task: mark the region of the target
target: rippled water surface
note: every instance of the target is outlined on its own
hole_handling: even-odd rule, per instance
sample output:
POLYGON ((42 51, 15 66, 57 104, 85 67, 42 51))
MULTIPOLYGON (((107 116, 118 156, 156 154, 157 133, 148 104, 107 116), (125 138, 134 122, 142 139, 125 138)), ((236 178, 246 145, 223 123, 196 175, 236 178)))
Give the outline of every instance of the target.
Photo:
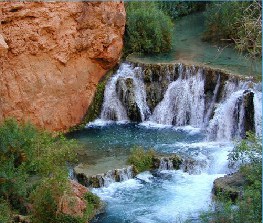
POLYGON ((186 157, 190 157, 198 161, 195 167, 196 171, 191 174, 178 170, 146 172, 139 174, 135 179, 131 179, 120 183, 113 183, 106 187, 98 189, 93 189, 93 192, 100 196, 107 204, 106 213, 97 217, 93 222, 110 223, 143 222, 147 223, 156 222, 166 223, 179 222, 183 220, 189 219, 193 222, 197 222, 199 211, 208 208, 211 198, 211 191, 213 180, 218 177, 222 176, 228 171, 227 164, 227 156, 228 152, 232 147, 232 143, 218 142, 209 142, 205 141, 205 134, 199 129, 188 126, 177 128, 179 127, 165 126, 147 122, 140 124, 121 124, 102 122, 98 120, 95 124, 91 124, 85 129, 70 136, 79 140, 84 146, 88 154, 93 154, 93 158, 89 162, 96 163, 96 157, 99 166, 102 158, 108 159, 112 156, 125 158, 133 146, 141 146, 147 149, 153 148, 160 153, 171 154, 175 153, 180 154, 186 157))

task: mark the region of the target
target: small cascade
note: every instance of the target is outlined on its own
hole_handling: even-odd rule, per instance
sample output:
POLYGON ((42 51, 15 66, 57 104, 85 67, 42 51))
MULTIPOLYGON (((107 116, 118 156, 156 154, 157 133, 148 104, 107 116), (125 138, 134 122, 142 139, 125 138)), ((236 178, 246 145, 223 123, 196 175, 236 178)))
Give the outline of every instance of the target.
POLYGON ((162 157, 161 159, 160 157, 160 161, 159 168, 157 169, 162 170, 172 170, 174 169, 172 160, 168 158, 164 157, 162 157))
POLYGON ((262 136, 262 92, 256 92, 254 95, 253 99, 254 109, 254 116, 255 128, 255 132, 257 136, 262 136))
POLYGON ((103 187, 107 187, 111 184, 115 182, 119 182, 126 181, 126 180, 134 178, 135 174, 133 166, 130 166, 120 169, 109 170, 105 173, 98 174, 91 176, 89 176, 84 173, 74 173, 75 176, 78 181, 85 186, 88 187, 98 188, 103 187))
POLYGON ((205 103, 204 98, 204 80, 202 70, 198 68, 197 74, 193 76, 189 69, 186 69, 186 78, 183 78, 181 72, 178 79, 170 84, 164 96, 164 99, 158 104, 149 120, 159 124, 172 125, 180 126, 189 125, 196 127, 202 126, 204 118, 205 103))
POLYGON ((209 139, 225 140, 224 139, 230 140, 233 138, 237 137, 241 134, 244 129, 242 128, 242 124, 244 117, 244 113, 243 108, 244 110, 243 101, 243 90, 241 90, 234 93, 223 103, 215 110, 215 114, 212 120, 210 121, 208 129, 209 135, 209 139))
POLYGON ((104 94, 104 101, 102 106, 101 119, 104 120, 114 120, 118 121, 129 120, 129 117, 133 116, 137 109, 140 116, 141 121, 144 121, 150 115, 150 111, 147 105, 146 100, 146 94, 144 84, 142 79, 140 76, 140 68, 132 68, 132 66, 127 64, 122 64, 118 71, 116 75, 112 77, 106 86, 104 94), (133 107, 132 111, 128 112, 129 107, 133 107))
POLYGON ((207 126, 211 117, 212 113, 213 110, 215 105, 216 99, 217 98, 220 84, 220 76, 219 74, 215 88, 213 92, 213 96, 210 104, 207 111, 205 116, 204 121, 205 126, 207 126))

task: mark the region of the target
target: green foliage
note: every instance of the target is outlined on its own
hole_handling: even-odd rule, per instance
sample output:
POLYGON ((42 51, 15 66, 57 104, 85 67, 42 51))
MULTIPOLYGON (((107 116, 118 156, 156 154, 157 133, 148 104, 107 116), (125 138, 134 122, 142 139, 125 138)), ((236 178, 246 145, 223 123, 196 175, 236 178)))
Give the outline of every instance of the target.
POLYGON ((90 192, 87 192, 84 196, 84 198, 88 204, 92 204, 94 207, 95 208, 99 208, 100 204, 100 198, 96 195, 90 192))
POLYGON ((261 56, 262 43, 261 40, 262 36, 261 27, 261 5, 258 1, 249 2, 232 1, 230 2, 217 2, 209 4, 205 13, 206 21, 205 19, 206 27, 206 31, 203 38, 204 40, 225 43, 235 43, 235 47, 241 52, 246 52, 250 58, 254 59, 257 56, 261 56))
MULTIPOLYGON (((19 125, 14 119, 5 120, 0 127, 0 199, 5 200, 13 211, 16 210, 21 214, 29 214, 28 204, 32 202, 34 203, 34 209, 38 210, 38 208, 43 209, 42 213, 43 215, 48 212, 56 205, 57 200, 52 200, 54 193, 57 193, 55 197, 64 192, 67 184, 67 169, 66 162, 75 160, 75 153, 73 152, 77 145, 76 141, 72 140, 68 140, 62 135, 54 137, 49 133, 39 130, 29 123, 19 125), (48 190, 48 185, 51 187, 48 190)), ((33 213, 35 213, 40 214, 40 211, 33 213)), ((45 223, 50 221, 41 221, 45 223)), ((52 218, 51 213, 49 218, 52 218)), ((32 216, 36 218, 35 214, 32 216)), ((39 215, 37 218, 40 219, 39 215)), ((36 222, 41 222, 40 220, 36 222)))
POLYGON ((0 223, 7 223, 11 222, 12 216, 11 210, 9 206, 8 202, 2 199, 0 199, 0 223))
POLYGON ((194 2, 188 1, 190 2, 178 1, 158 1, 157 4, 160 9, 166 14, 170 16, 173 20, 175 20, 181 17, 197 11, 200 11, 205 9, 206 3, 204 2, 194 2))
POLYGON ((65 175, 56 174, 58 175, 42 180, 39 186, 32 192, 30 197, 33 205, 32 217, 32 221, 38 223, 43 223, 47 222, 54 223, 59 223, 63 215, 59 215, 59 219, 57 219, 57 212, 58 208, 59 200, 62 196, 64 193, 70 194, 70 187, 69 183, 65 175))
POLYGON ((91 104, 86 115, 85 116, 83 123, 84 125, 89 122, 94 120, 99 117, 101 110, 104 98, 104 93, 106 85, 110 77, 114 74, 117 69, 116 68, 111 70, 103 77, 103 79, 98 83, 97 88, 95 94, 95 95, 91 104))
POLYGON ((132 165, 134 165, 135 171, 137 173, 152 169, 153 165, 153 160, 156 154, 154 150, 144 150, 144 149, 140 147, 136 147, 131 150, 131 153, 128 159, 128 163, 132 165))
POLYGON ((209 211, 202 213, 200 217, 202 221, 200 222, 212 222, 219 223, 223 222, 228 223, 238 223, 242 222, 247 223, 253 222, 254 223, 258 223, 262 222, 262 157, 262 139, 255 136, 253 133, 249 132, 247 135, 247 139, 241 141, 234 149, 230 154, 229 159, 231 161, 237 162, 241 162, 240 172, 244 175, 246 179, 246 183, 244 187, 242 199, 238 200, 234 207, 229 200, 224 200, 223 203, 220 199, 216 201, 209 211))
POLYGON ((165 15, 162 10, 160 10, 155 2, 127 2, 126 5, 127 19, 126 23, 125 42, 125 54, 128 54, 134 52, 148 53, 149 54, 156 53, 169 52, 171 48, 172 40, 172 36, 173 24, 169 16, 165 15))
POLYGON ((86 200, 86 205, 87 207, 85 213, 85 218, 87 219, 91 219, 94 215, 95 210, 99 208, 100 208, 101 204, 100 200, 98 196, 90 192, 88 192, 84 195, 84 199, 86 200))

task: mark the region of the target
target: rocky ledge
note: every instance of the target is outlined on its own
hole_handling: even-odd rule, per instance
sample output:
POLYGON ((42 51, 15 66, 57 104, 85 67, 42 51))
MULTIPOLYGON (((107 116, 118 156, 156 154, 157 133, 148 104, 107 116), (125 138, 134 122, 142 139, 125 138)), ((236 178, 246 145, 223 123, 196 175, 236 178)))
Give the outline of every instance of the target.
POLYGON ((245 179, 243 175, 239 172, 237 172, 230 175, 227 175, 223 177, 217 178, 214 182, 212 191, 215 196, 220 198, 220 196, 222 196, 226 198, 232 200, 230 201, 234 202, 242 197, 242 190, 245 183, 245 179))

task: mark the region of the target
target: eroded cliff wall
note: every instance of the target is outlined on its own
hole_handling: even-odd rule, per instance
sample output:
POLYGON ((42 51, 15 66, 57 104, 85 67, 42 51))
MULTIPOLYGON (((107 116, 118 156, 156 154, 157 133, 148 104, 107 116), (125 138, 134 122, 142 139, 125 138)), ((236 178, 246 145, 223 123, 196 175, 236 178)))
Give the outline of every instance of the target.
POLYGON ((80 122, 92 99, 99 79, 118 62, 123 45, 123 35, 125 27, 125 13, 124 4, 120 2, 59 2, 52 3, 44 2, 22 3, 0 2, 0 9, 0 96, 0 121, 7 117, 14 117, 19 120, 30 120, 37 125, 53 131, 63 131, 80 122))

